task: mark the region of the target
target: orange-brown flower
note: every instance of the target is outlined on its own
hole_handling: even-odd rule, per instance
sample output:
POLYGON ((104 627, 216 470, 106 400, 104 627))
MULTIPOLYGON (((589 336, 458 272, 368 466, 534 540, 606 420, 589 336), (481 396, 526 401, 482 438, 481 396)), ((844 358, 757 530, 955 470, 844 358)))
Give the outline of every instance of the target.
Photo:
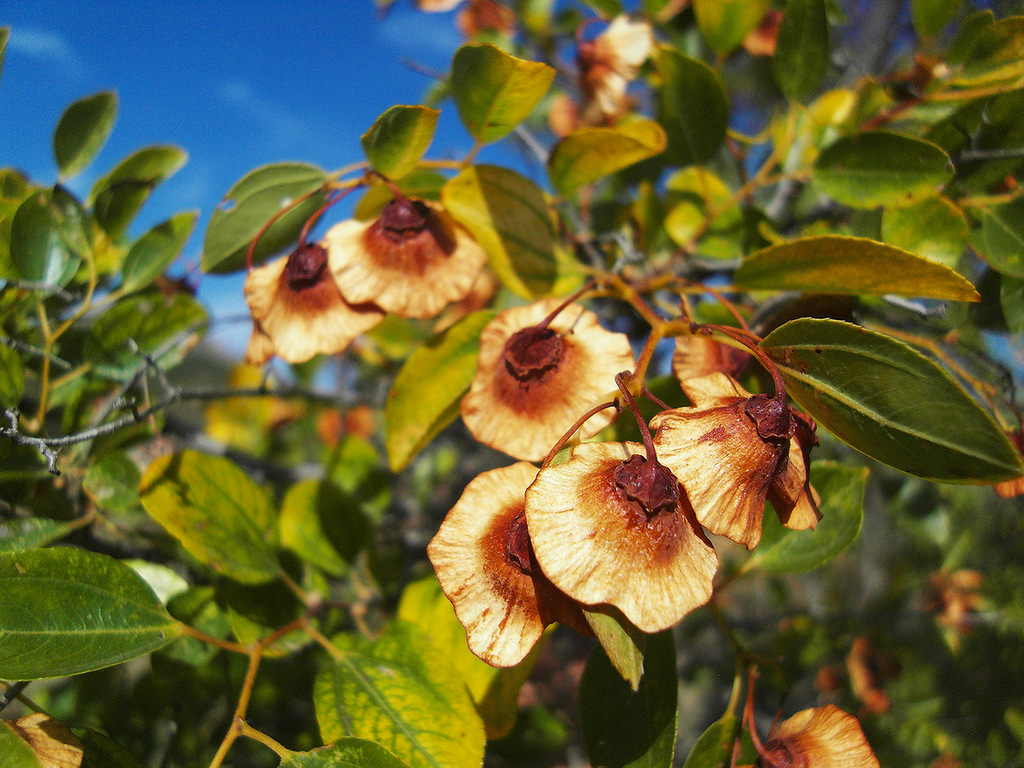
POLYGON ((748 353, 699 334, 691 334, 676 337, 674 351, 671 364, 673 373, 680 382, 718 372, 735 377, 744 369, 750 357, 748 353))
POLYGON ((452 603, 458 618, 466 630, 469 649, 492 666, 513 666, 524 658, 550 623, 559 621, 590 635, 579 605, 555 588, 536 565, 524 513, 525 488, 536 478, 537 469, 531 464, 520 462, 510 466, 482 473, 470 482, 428 546, 428 554, 443 592, 452 603))
POLYGON ((641 65, 650 55, 654 42, 650 24, 643 20, 634 20, 623 14, 615 18, 604 32, 593 40, 580 43, 577 56, 580 69, 580 83, 584 98, 579 122, 585 125, 601 125, 614 123, 629 107, 626 91, 629 82, 636 78, 641 65))
POLYGON ((385 206, 378 218, 368 223, 353 219, 338 223, 325 234, 324 242, 331 255, 331 270, 343 296, 351 303, 373 302, 386 311, 403 317, 426 318, 436 315, 450 302, 460 300, 469 293, 486 260, 486 254, 465 229, 460 226, 436 203, 398 197, 385 206))
MULTIPOLYGON (((465 424, 477 440, 522 460, 541 460, 558 439, 601 397, 615 389, 614 376, 635 364, 627 336, 602 329, 595 315, 575 303, 561 310, 547 325, 543 322, 560 306, 558 299, 548 299, 530 305, 512 308, 499 314, 481 332, 477 373, 460 407, 465 424)), ((591 436, 610 423, 615 414, 610 408, 591 417, 580 430, 581 437, 591 436)))
POLYGON ((374 304, 352 305, 345 301, 331 276, 328 251, 319 244, 306 244, 300 246, 288 256, 274 260, 251 270, 246 279, 244 293, 254 321, 254 328, 247 353, 247 363, 262 365, 275 354, 290 363, 305 362, 317 354, 334 354, 342 351, 358 336, 380 322, 385 314, 374 304))
POLYGON ((526 494, 526 515, 537 559, 542 570, 557 587, 575 599, 589 605, 612 604, 634 624, 645 632, 656 632, 676 624, 686 614, 709 600, 718 557, 701 529, 673 474, 656 462, 649 463, 642 445, 631 443, 587 443, 576 446, 568 462, 541 470, 526 494))
POLYGON ((879 763, 865 737, 857 719, 834 705, 800 711, 781 723, 775 735, 763 744, 758 762, 759 768, 879 768, 879 763))
POLYGON ((681 386, 694 405, 660 413, 650 423, 658 430, 655 441, 658 457, 679 478, 701 523, 711 531, 728 537, 752 550, 759 541, 765 501, 771 499, 785 525, 792 528, 813 528, 819 518, 815 497, 807 481, 806 454, 815 440, 810 420, 797 416, 783 402, 765 395, 751 395, 729 376, 717 373, 683 382, 681 386))

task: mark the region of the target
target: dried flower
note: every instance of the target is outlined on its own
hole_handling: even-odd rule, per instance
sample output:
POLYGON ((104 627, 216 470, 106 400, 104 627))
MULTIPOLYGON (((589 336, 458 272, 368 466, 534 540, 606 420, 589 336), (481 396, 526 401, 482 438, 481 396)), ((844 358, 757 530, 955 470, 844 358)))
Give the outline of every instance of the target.
POLYGON ((352 305, 345 301, 331 276, 328 250, 318 244, 304 244, 295 249, 289 256, 277 259, 251 270, 246 279, 244 293, 254 321, 254 328, 247 353, 247 362, 260 366, 275 354, 290 363, 304 362, 317 354, 333 354, 343 351, 354 339, 380 322, 385 314, 374 304, 352 305))
MULTIPOLYGON (((522 460, 540 460, 586 410, 614 388, 614 375, 635 364, 627 336, 602 329, 595 315, 576 304, 564 308, 545 325, 545 321, 560 306, 558 299, 549 299, 529 305, 510 309, 498 314, 481 332, 477 372, 468 394, 462 399, 461 412, 466 425, 477 440, 522 460)), ((592 416, 580 430, 581 437, 591 436, 610 423, 615 414, 610 409, 592 416)))
MULTIPOLYGON (((1002 498, 1012 498, 1024 494, 1024 475, 1010 480, 1000 482, 993 485, 995 492, 1002 498)), ((1009 433, 1008 437, 1019 454, 1024 455, 1024 431, 1019 429, 1009 433)))
POLYGON ((658 430, 655 441, 659 459, 675 473, 686 491, 700 522, 711 531, 724 535, 752 550, 760 539, 764 504, 769 498, 780 506, 780 519, 789 527, 814 527, 818 518, 816 499, 807 482, 806 453, 813 443, 812 422, 795 416, 785 403, 765 395, 751 395, 729 376, 717 373, 683 382, 682 387, 694 406, 662 412, 653 419, 650 426, 658 430), (796 444, 790 439, 796 433, 796 444))
POLYGON ((654 41, 650 24, 643 20, 634 20, 623 14, 615 18, 604 32, 593 40, 580 43, 577 56, 580 69, 580 82, 584 97, 580 120, 583 125, 601 125, 614 123, 629 107, 626 91, 629 82, 636 78, 641 65, 649 57, 654 41))
POLYGON ((434 316, 450 302, 460 300, 469 293, 486 260, 486 254, 476 241, 437 204, 403 197, 397 197, 386 205, 378 218, 369 223, 352 219, 338 223, 325 234, 324 242, 331 255, 331 270, 343 296, 352 303, 373 302, 386 311, 403 317, 426 318, 434 316))
POLYGON ((649 463, 642 445, 631 443, 589 443, 576 446, 568 462, 542 470, 526 494, 526 513, 538 564, 556 586, 575 599, 588 605, 609 604, 618 608, 633 623, 645 632, 656 632, 676 624, 686 614, 709 600, 718 557, 701 529, 673 474, 657 462, 649 463))
POLYGON ((428 546, 428 554, 442 589, 466 630, 469 649, 492 666, 513 666, 524 658, 550 623, 558 620, 590 635, 579 605, 555 588, 536 565, 524 512, 524 492, 536 476, 537 469, 531 464, 521 462, 483 473, 470 482, 428 546))
POLYGON ((783 721, 774 736, 762 745, 758 762, 759 768, 878 768, 879 763, 865 737, 857 719, 834 705, 827 705, 823 707, 804 710, 783 721))
POLYGON ((676 337, 672 363, 673 373, 680 382, 719 372, 735 378, 744 368, 751 357, 748 353, 699 334, 690 334, 676 337))

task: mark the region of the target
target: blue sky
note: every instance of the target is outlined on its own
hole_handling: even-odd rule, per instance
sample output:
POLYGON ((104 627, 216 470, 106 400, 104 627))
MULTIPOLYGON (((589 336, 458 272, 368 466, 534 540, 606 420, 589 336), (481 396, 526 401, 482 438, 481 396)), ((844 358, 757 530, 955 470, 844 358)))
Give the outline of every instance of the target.
MULTIPOLYGON (((70 101, 101 90, 117 91, 120 113, 110 139, 94 164, 68 186, 84 195, 93 181, 129 153, 148 144, 176 144, 190 153, 187 165, 155 192, 140 216, 135 234, 181 210, 200 209, 201 219, 184 255, 187 261, 198 262, 205 224, 220 198, 239 177, 261 164, 286 160, 308 161, 329 169, 363 159, 358 137, 391 105, 420 103, 431 79, 408 68, 402 60, 411 60, 433 71, 444 72, 461 40, 453 25, 453 14, 425 14, 415 11, 408 0, 401 0, 381 19, 371 0, 309 4, 277 2, 79 2, 75 0, 34 0, 30 2, 5 2, 0 9, 0 24, 12 27, 0 83, 0 166, 14 166, 44 185, 57 180, 50 139, 57 120, 70 101)), ((245 312, 240 278, 202 278, 201 295, 222 317, 245 312)), ((443 108, 440 128, 430 155, 456 157, 472 146, 449 103, 443 108)), ((236 349, 249 333, 245 323, 214 332, 236 349)))

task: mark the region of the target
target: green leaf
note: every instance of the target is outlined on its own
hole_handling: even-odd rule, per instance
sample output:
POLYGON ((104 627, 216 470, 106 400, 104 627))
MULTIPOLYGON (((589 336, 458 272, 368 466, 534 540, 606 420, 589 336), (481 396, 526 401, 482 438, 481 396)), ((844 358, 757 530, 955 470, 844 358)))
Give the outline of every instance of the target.
POLYGON ((315 679, 313 697, 322 739, 328 742, 347 736, 372 739, 415 768, 477 768, 482 762, 485 742, 483 727, 461 678, 456 674, 445 656, 439 654, 408 625, 397 623, 371 644, 354 638, 350 648, 344 648, 315 679))
POLYGON ((667 145, 667 138, 664 130, 657 123, 644 119, 638 119, 613 128, 584 128, 571 133, 556 144, 548 158, 548 173, 554 187, 561 195, 569 195, 581 187, 615 172, 661 153, 667 145))
POLYGON ((60 539, 74 529, 73 525, 46 518, 16 518, 0 522, 0 553, 39 548, 60 539))
POLYGON ((86 337, 85 356, 92 364, 97 374, 119 380, 126 380, 147 364, 146 355, 165 368, 176 364, 198 339, 198 335, 204 328, 208 318, 205 310, 199 302, 188 294, 178 293, 168 299, 155 291, 124 298, 98 317, 86 337))
POLYGON ((591 764, 615 768, 669 768, 673 762, 677 722, 677 677, 674 642, 671 629, 649 637, 645 662, 647 670, 636 692, 623 680, 600 648, 595 649, 587 661, 579 687, 579 697, 583 734, 591 764))
POLYGON ((13 349, 0 343, 0 408, 13 408, 18 406, 24 393, 25 377, 24 379, 25 370, 20 355, 13 349))
POLYGON ((722 55, 728 54, 740 44, 745 36, 759 24, 769 6, 769 0, 693 0, 693 6, 698 24, 707 41, 716 52, 722 55))
POLYGON ((928 479, 945 482, 991 483, 1024 475, 1020 458, 990 414, 975 402, 943 368, 910 347, 883 334, 835 320, 803 318, 782 325, 763 340, 762 347, 779 366, 790 395, 820 424, 857 450, 902 471, 928 479))
POLYGON ((911 0, 911 16, 914 28, 920 38, 934 38, 941 34, 952 20, 959 10, 962 4, 962 0, 911 0))
POLYGON ((104 91, 81 99, 69 105, 60 118, 53 137, 54 154, 62 179, 72 177, 89 165, 107 140, 115 121, 117 110, 117 95, 111 91, 104 91))
POLYGON ((400 178, 413 170, 431 143, 440 111, 421 106, 406 106, 398 105, 390 108, 376 120, 374 124, 361 138, 362 146, 372 167, 381 174, 392 179, 400 178))
POLYGON ((3 768, 44 768, 35 752, 26 740, 21 737, 7 722, 0 720, 0 755, 3 755, 3 768))
POLYGON ((84 749, 84 754, 81 768, 145 768, 130 752, 103 733, 89 728, 76 728, 73 733, 81 742, 84 749))
POLYGON ((1017 86, 1017 82, 1024 74, 1024 16, 1007 16, 984 27, 977 35, 966 56, 963 67, 948 80, 948 85, 973 88, 996 85, 1004 83, 1009 86, 1017 86))
POLYGON ((548 295, 559 275, 555 255, 556 232, 552 214, 543 191, 532 182, 512 170, 496 166, 481 165, 468 168, 449 181, 442 191, 442 201, 446 209, 469 230, 487 253, 490 265, 504 285, 522 298, 533 299, 548 295))
POLYGON ((778 32, 776 51, 772 60, 772 72, 784 95, 796 101, 804 101, 815 93, 824 79, 829 67, 829 31, 825 0, 788 0, 778 32))
POLYGON ((504 137, 526 118, 547 91, 555 75, 555 69, 543 63, 524 60, 512 56, 490 44, 467 44, 458 49, 452 60, 450 85, 461 120, 475 140, 484 144, 493 142, 504 137))
POLYGON ((293 753, 281 762, 279 768, 410 768, 408 764, 380 745, 372 741, 356 738, 343 738, 330 745, 302 753, 293 753))
POLYGON ((469 315, 424 344, 411 354, 396 377, 389 394, 384 413, 386 430, 385 444, 392 468, 396 471, 403 469, 440 431, 458 416, 460 399, 468 389, 476 371, 480 331, 495 316, 493 311, 480 311, 469 315))
POLYGON ((696 251, 702 259, 713 258, 735 259, 742 256, 744 245, 744 217, 733 197, 733 193, 720 178, 710 171, 700 166, 690 166, 674 173, 665 181, 666 201, 671 206, 664 218, 664 228, 671 239, 683 248, 696 251))
POLYGON ((582 606, 583 614, 603 649, 606 657, 618 673, 635 692, 638 688, 644 673, 644 656, 649 636, 637 628, 617 609, 612 606, 589 607, 582 606))
MULTIPOLYGON (((290 625, 303 615, 305 607, 294 592, 281 579, 257 584, 244 584, 231 580, 221 580, 216 587, 216 601, 218 606, 224 610, 231 632, 239 643, 248 645, 267 637, 282 627, 290 625)), ((267 656, 278 657, 285 656, 311 643, 311 637, 300 628, 295 628, 279 637, 264 651, 267 656)))
POLYGON ((61 677, 111 666, 148 653, 172 641, 180 631, 147 584, 131 568, 107 556, 72 548, 53 548, 0 554, 0 679, 21 680, 61 677))
POLYGON ((953 165, 944 151, 933 143, 911 136, 884 131, 872 131, 841 138, 822 150, 815 163, 813 181, 816 187, 840 203, 860 208, 871 208, 882 205, 909 205, 923 198, 936 195, 953 176, 953 165))
POLYGON ((820 510, 822 518, 814 530, 785 530, 774 516, 766 516, 766 528, 770 520, 775 536, 764 536, 754 555, 754 563, 769 571, 787 573, 808 571, 821 566, 837 556, 855 541, 860 532, 863 516, 863 502, 868 469, 864 467, 847 466, 834 462, 821 461, 811 464, 810 479, 821 498, 820 510))
POLYGON ((268 496, 238 466, 228 459, 188 450, 161 456, 153 461, 144 474, 140 488, 141 501, 146 511, 183 544, 189 553, 218 572, 243 583, 261 583, 275 578, 281 573, 274 548, 275 513, 268 496))
POLYGON ((728 768, 731 764, 737 726, 736 717, 728 711, 717 721, 711 724, 702 734, 692 748, 682 768, 728 768))
POLYGON ((823 235, 801 238, 762 249, 744 261, 735 274, 735 285, 747 289, 798 290, 811 292, 859 295, 894 295, 962 301, 979 301, 979 294, 967 280, 951 269, 898 248, 869 239, 834 235, 823 235))
POLYGON ((136 463, 126 452, 118 450, 105 453, 95 459, 86 472, 82 482, 82 488, 93 504, 106 511, 124 512, 136 509, 139 505, 138 487, 141 479, 141 473, 136 463))
POLYGON ((1024 217, 1024 197, 1019 197, 1009 203, 985 210, 982 215, 982 225, 979 249, 983 258, 998 271, 1013 277, 1024 278, 1024 217))
POLYGON ((655 59, 664 83, 658 93, 658 120, 666 130, 669 143, 665 152, 666 161, 674 165, 687 165, 703 162, 714 157, 725 138, 729 112, 729 104, 725 90, 717 74, 703 62, 687 57, 668 47, 661 46, 655 59))
POLYGON ((26 198, 19 206, 11 222, 10 245, 10 256, 20 279, 37 287, 47 289, 61 288, 73 278, 85 253, 90 249, 87 227, 88 217, 76 199, 58 185, 51 191, 41 191, 26 198))
POLYGON ((882 218, 882 236, 885 241, 928 260, 955 269, 964 252, 969 228, 966 218, 958 206, 946 198, 941 196, 923 200, 911 206, 885 208, 882 218))
POLYGON ((122 269, 122 289, 127 293, 147 286, 157 278, 180 255, 194 228, 199 211, 181 212, 154 227, 136 240, 127 254, 122 269))
POLYGON ((322 570, 335 576, 341 576, 348 572, 349 563, 364 545, 369 532, 368 523, 359 510, 355 501, 347 496, 335 483, 310 479, 297 482, 289 488, 282 503, 279 524, 281 544, 322 570))
POLYGON ((149 146, 135 152, 123 160, 108 174, 94 183, 90 196, 96 220, 113 241, 120 240, 125 234, 130 224, 150 195, 154 188, 178 171, 187 162, 187 152, 175 146, 149 146))
POLYGON ((1012 333, 1024 333, 1024 279, 1003 276, 1001 280, 1000 293, 1000 302, 1008 329, 1012 333))
POLYGON ((263 234, 253 254, 253 265, 295 243, 304 224, 326 201, 321 190, 327 178, 326 172, 315 166, 303 163, 287 162, 263 166, 250 172, 233 185, 212 215, 205 235, 201 267, 205 272, 222 273, 237 271, 245 266, 246 253, 253 239, 272 217, 287 209, 263 234), (308 195, 300 204, 294 202, 308 195))

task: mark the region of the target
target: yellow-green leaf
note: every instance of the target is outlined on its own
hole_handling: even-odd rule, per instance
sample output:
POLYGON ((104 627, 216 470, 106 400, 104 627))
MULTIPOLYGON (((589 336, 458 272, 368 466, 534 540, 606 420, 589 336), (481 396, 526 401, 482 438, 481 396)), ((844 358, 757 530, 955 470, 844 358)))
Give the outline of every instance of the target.
POLYGON ((158 277, 180 255, 193 231, 199 212, 192 211, 180 213, 155 226, 136 240, 127 254, 122 270, 122 289, 126 292, 135 291, 148 285, 158 277))
POLYGON ((361 137, 361 144, 372 167, 381 174, 396 180, 413 170, 429 146, 433 138, 439 114, 438 110, 422 106, 410 106, 398 105, 390 108, 376 120, 372 127, 361 137))
POLYGON ((1024 278, 1024 198, 1019 197, 1009 203, 986 210, 982 215, 982 228, 978 249, 983 258, 999 272, 1015 277, 1024 278))
POLYGON ((834 235, 823 235, 803 238, 764 248, 745 260, 734 276, 736 285, 746 289, 770 289, 858 295, 895 295, 963 301, 978 301, 980 297, 970 282, 951 269, 898 248, 869 239, 834 235))
POLYGON ((469 133, 480 143, 491 143, 504 137, 526 118, 548 89, 555 75, 555 70, 547 64, 519 59, 490 44, 468 44, 461 47, 453 57, 451 72, 451 89, 460 116, 469 133))
POLYGON ((0 755, 3 755, 3 768, 44 768, 43 764, 27 741, 19 736, 7 721, 0 720, 0 755))
POLYGON ((926 199, 912 206, 885 208, 882 219, 882 237, 888 243, 939 264, 955 269, 964 251, 968 233, 968 223, 961 209, 948 199, 940 196, 926 199))
POLYGON ((759 24, 769 6, 769 0, 693 0, 693 6, 698 24, 712 48, 720 54, 728 54, 740 44, 745 36, 759 24))
POLYGON ((332 744, 306 752, 291 754, 280 762, 279 768, 409 768, 409 764, 399 758, 380 745, 372 741, 350 737, 339 739, 332 744))
POLYGON ((644 119, 639 119, 613 128, 584 128, 571 133, 556 144, 548 160, 549 177, 556 190, 563 195, 568 195, 583 186, 636 163, 661 153, 666 147, 667 139, 664 129, 657 123, 644 119))
POLYGON ((1017 15, 1004 18, 984 27, 974 39, 966 56, 962 69, 950 78, 949 85, 974 88, 1002 83, 1019 87, 1020 78, 1024 77, 1024 16, 1017 15))
POLYGON ((933 38, 941 34, 959 10, 962 4, 962 0, 911 0, 911 16, 914 28, 920 38, 933 38))

